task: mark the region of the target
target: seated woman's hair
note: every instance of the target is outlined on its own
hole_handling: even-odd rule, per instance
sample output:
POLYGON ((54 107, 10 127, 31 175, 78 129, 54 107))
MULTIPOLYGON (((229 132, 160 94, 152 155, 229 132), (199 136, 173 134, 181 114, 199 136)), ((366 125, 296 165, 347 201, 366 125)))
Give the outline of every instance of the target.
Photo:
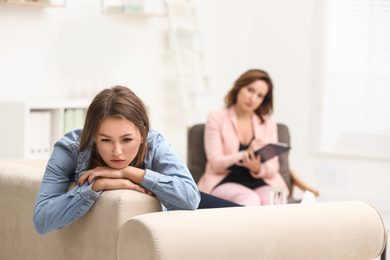
POLYGON ((225 101, 226 107, 229 107, 235 104, 237 100, 237 96, 240 89, 248 85, 257 80, 264 80, 267 84, 269 89, 261 105, 254 111, 260 118, 263 123, 263 115, 271 114, 273 109, 273 84, 271 79, 268 73, 262 70, 256 69, 252 69, 247 71, 238 78, 235 82, 233 86, 226 96, 225 101))

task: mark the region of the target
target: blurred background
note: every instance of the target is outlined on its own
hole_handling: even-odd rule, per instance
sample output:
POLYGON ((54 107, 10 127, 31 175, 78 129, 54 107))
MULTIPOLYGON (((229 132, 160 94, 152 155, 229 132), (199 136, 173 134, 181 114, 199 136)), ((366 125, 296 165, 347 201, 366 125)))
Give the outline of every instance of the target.
MULTIPOLYGON (((257 68, 267 70, 274 82, 274 118, 289 127, 291 136, 290 166, 303 180, 320 191, 318 201, 363 200, 375 205, 381 212, 390 212, 390 45, 390 2, 383 0, 327 0, 319 1, 305 0, 287 1, 243 0, 239 1, 227 0, 193 1, 190 5, 180 2, 163 5, 157 1, 149 1, 147 9, 143 1, 65 0, 55 2, 60 7, 24 5, 0 1, 0 108, 2 118, 0 136, 2 150, 0 158, 29 157, 10 151, 24 149, 32 126, 26 113, 53 109, 62 104, 65 112, 51 114, 51 128, 59 116, 65 118, 72 109, 86 108, 93 97, 102 89, 119 84, 129 87, 147 103, 153 128, 162 132, 182 158, 186 160, 186 138, 187 126, 205 122, 209 112, 224 108, 223 99, 235 80, 248 69, 257 68), (24 104, 21 108, 13 104, 24 104)), ((72 124, 62 124, 57 133, 62 133, 72 124)))

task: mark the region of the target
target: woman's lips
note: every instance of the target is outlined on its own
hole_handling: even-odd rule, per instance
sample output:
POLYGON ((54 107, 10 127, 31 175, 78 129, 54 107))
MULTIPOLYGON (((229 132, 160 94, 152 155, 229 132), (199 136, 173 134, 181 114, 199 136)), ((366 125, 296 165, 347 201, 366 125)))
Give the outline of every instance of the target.
POLYGON ((125 161, 121 159, 120 159, 112 159, 111 162, 116 163, 120 163, 125 161))

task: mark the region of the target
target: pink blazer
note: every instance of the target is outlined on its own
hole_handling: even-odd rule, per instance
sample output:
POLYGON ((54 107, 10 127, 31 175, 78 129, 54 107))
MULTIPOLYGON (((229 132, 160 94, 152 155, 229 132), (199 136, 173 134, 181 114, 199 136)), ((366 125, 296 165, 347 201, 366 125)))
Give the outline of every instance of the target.
MULTIPOLYGON (((221 111, 210 113, 206 122, 204 141, 207 160, 206 169, 198 183, 199 190, 206 193, 210 193, 215 186, 223 179, 227 176, 229 172, 227 168, 243 158, 244 152, 239 150, 240 143, 237 130, 237 117, 234 105, 229 108, 221 111)), ((259 117, 255 114, 252 116, 255 138, 262 138, 266 143, 274 143, 278 142, 277 131, 277 124, 271 116, 264 116, 264 122, 262 125, 259 117)), ((278 157, 274 157, 261 165, 260 176, 268 185, 276 187, 288 187, 279 172, 279 164, 278 157)))

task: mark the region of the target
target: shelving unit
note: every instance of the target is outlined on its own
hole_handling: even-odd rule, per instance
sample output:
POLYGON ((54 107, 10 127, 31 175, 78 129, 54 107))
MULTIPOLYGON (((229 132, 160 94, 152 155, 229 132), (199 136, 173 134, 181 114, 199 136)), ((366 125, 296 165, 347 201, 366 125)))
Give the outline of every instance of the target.
POLYGON ((145 17, 165 17, 165 8, 162 0, 126 0, 128 1, 120 0, 100 0, 101 8, 103 13, 116 14, 121 14, 134 16, 145 17))
MULTIPOLYGON (((41 159, 48 158, 52 151, 54 144, 64 135, 65 121, 65 111, 68 109, 79 109, 86 110, 90 102, 89 100, 43 100, 41 101, 36 100, 32 101, 0 101, 0 117, 3 123, 0 132, 0 143, 8 149, 0 149, 0 158, 9 159, 41 159), (33 150, 33 145, 39 137, 40 142, 49 147, 39 152, 33 150), (43 123, 38 124, 35 120, 37 119, 36 114, 43 114, 45 118, 43 123), (36 130, 37 125, 39 129, 36 130)), ((82 127, 82 124, 78 126, 82 127)))
POLYGON ((66 4, 66 0, 50 0, 46 1, 38 0, 33 1, 27 0, 0 0, 0 2, 3 2, 11 4, 25 5, 41 7, 64 7, 66 4))
MULTIPOLYGON (((196 113, 200 111, 205 103, 203 99, 210 95, 209 76, 206 71, 205 65, 204 42, 204 36, 198 24, 197 14, 199 6, 188 0, 165 0, 167 15, 167 32, 168 54, 172 60, 171 71, 167 72, 167 77, 171 79, 167 81, 176 85, 176 92, 179 93, 177 102, 181 104, 180 109, 188 120, 187 124, 192 125, 191 119, 196 119, 196 113)), ((177 113, 179 109, 172 109, 172 113, 177 113)))

